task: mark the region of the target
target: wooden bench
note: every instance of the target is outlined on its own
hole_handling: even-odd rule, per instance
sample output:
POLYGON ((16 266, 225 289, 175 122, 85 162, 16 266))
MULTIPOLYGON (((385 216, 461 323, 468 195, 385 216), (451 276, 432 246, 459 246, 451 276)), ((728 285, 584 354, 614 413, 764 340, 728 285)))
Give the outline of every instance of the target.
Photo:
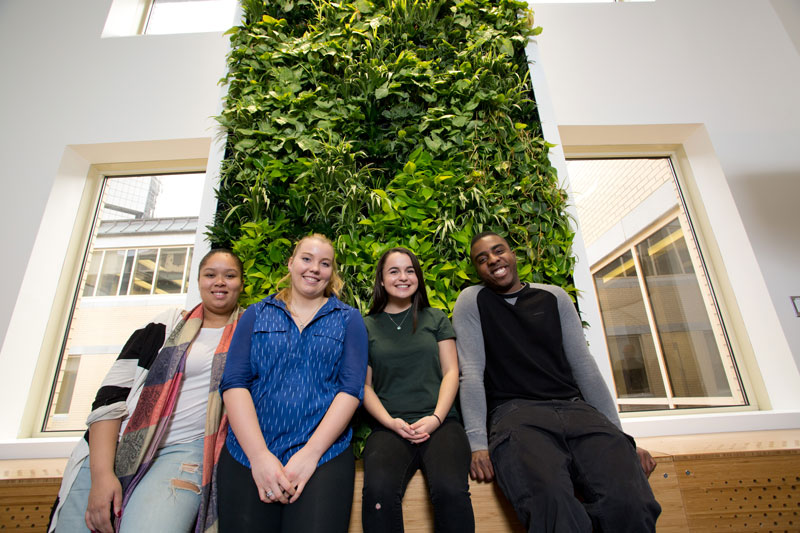
MULTIPOLYGON (((800 531, 800 430, 790 430, 697 435, 637 439, 639 445, 651 451, 658 465, 649 481, 663 510, 657 526, 658 533, 759 530, 770 531, 800 531)), ((52 503, 58 490, 65 459, 0 461, 0 529, 24 529, 30 531, 44 531, 52 503)), ((523 532, 512 509, 495 484, 472 483, 470 488, 478 533, 523 532)), ((406 532, 432 532, 432 512, 424 480, 418 472, 410 482, 403 504, 406 532)), ((361 533, 361 491, 363 476, 358 461, 350 533, 361 533)))
POLYGON ((656 456, 658 467, 651 477, 650 483, 663 510, 657 525, 659 533, 759 530, 770 531, 800 531, 800 429, 642 438, 636 441, 656 456))

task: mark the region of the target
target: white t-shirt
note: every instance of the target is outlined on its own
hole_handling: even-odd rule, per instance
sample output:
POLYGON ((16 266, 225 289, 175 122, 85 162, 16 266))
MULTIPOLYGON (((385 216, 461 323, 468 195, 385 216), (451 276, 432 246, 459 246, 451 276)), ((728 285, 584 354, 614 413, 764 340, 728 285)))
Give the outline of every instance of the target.
POLYGON ((223 334, 224 327, 219 328, 202 328, 189 350, 187 357, 184 376, 175 407, 165 436, 161 443, 160 448, 180 443, 185 443, 204 437, 211 371, 214 354, 223 334))

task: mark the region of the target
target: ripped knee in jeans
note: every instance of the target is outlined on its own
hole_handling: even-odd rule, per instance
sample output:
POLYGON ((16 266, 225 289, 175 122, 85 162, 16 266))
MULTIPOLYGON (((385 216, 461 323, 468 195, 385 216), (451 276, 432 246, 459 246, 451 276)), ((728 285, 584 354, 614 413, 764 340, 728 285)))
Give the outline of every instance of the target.
MULTIPOLYGON (((172 478, 170 482, 171 487, 176 490, 187 490, 195 493, 200 495, 201 491, 200 486, 196 483, 184 479, 172 478)), ((198 463, 182 463, 180 469, 182 472, 191 473, 195 473, 199 470, 200 466, 198 463)))

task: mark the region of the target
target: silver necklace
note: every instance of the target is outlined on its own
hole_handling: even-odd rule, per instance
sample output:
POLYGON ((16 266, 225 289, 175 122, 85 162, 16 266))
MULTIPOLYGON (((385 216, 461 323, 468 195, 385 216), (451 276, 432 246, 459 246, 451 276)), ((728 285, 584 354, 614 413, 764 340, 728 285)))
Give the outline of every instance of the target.
POLYGON ((292 316, 296 317, 298 320, 295 322, 300 330, 304 329, 308 322, 315 316, 317 312, 327 300, 323 299, 323 301, 309 314, 305 320, 301 320, 300 316, 292 311, 291 312, 292 316))
POLYGON ((388 312, 386 314, 387 316, 396 327, 397 330, 401 330, 402 325, 410 313, 411 307, 409 307, 406 311, 406 312, 403 318, 398 325, 397 321, 396 323, 394 320, 388 312))

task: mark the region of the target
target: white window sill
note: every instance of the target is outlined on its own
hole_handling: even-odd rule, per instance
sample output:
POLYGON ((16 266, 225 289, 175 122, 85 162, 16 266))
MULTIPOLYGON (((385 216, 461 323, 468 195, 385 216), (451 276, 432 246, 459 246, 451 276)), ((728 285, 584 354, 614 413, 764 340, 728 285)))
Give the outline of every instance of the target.
POLYGON ((0 460, 5 459, 30 459, 53 458, 65 458, 69 456, 76 444, 82 437, 50 437, 19 439, 0 441, 0 460))
POLYGON ((800 410, 773 410, 771 411, 753 411, 700 414, 696 413, 688 414, 622 418, 623 429, 634 437, 643 437, 666 436, 711 433, 754 431, 792 429, 800 428, 800 410))

